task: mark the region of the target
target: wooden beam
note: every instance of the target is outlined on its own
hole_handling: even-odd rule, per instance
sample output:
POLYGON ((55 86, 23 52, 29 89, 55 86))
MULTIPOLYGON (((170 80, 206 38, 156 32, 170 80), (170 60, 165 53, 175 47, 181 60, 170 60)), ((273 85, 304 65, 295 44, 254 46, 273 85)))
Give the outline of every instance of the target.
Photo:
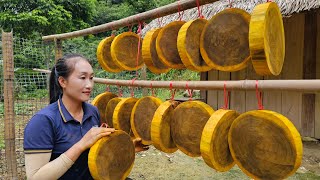
MULTIPOLYGON (((170 88, 170 84, 171 82, 174 89, 185 89, 187 82, 190 89, 203 90, 224 90, 224 85, 225 81, 158 81, 136 80, 132 85, 132 80, 121 80, 113 79, 97 78, 93 78, 94 82, 103 84, 114 85, 126 86, 141 87, 146 87, 150 88, 150 83, 155 88, 170 88)), ((258 86, 259 90, 278 91, 285 91, 308 92, 313 93, 320 92, 320 80, 258 80, 258 86)), ((237 81, 227 81, 227 90, 231 91, 235 91, 239 90, 244 91, 244 90, 251 91, 256 91, 256 86, 257 80, 239 80, 237 81)), ((32 69, 35 71, 49 73, 52 71, 40 69, 32 69)))
MULTIPOLYGON (((122 27, 126 26, 129 24, 138 24, 139 22, 143 22, 148 20, 155 19, 161 17, 178 12, 179 8, 181 10, 180 11, 189 9, 193 8, 197 6, 197 0, 181 0, 183 1, 178 1, 165 6, 164 6, 151 10, 131 16, 115 21, 100 25, 81 30, 71 32, 67 33, 44 36, 41 38, 45 41, 52 41, 55 39, 66 39, 89 35, 91 34, 95 34, 122 27)), ((215 2, 219 0, 199 0, 199 4, 202 5, 215 2)))

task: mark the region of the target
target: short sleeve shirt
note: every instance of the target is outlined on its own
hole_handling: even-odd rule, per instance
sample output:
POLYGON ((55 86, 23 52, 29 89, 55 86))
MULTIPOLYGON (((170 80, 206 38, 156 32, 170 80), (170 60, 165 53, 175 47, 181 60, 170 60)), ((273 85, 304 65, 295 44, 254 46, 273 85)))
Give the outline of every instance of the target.
MULTIPOLYGON (((42 153, 51 152, 51 161, 55 159, 65 152, 82 138, 91 128, 100 124, 100 116, 97 108, 89 103, 83 103, 83 109, 84 113, 82 123, 74 119, 63 104, 61 98, 58 101, 49 105, 35 114, 26 126, 24 134, 24 149, 25 153, 42 153)), ((88 166, 88 156, 89 150, 85 150, 80 156, 73 165, 60 179, 76 180, 85 179, 92 179, 88 166)))

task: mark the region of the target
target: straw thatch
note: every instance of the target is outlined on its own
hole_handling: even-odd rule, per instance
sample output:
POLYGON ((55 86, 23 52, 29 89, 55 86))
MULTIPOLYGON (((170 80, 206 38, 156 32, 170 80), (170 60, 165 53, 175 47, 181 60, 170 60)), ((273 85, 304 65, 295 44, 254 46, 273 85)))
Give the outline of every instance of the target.
MULTIPOLYGON (((232 7, 239 8, 245 10, 250 13, 251 13, 254 7, 259 4, 267 2, 265 0, 222 0, 209 4, 201 6, 202 13, 206 19, 210 18, 214 15, 227 8, 231 6, 229 2, 232 2, 232 7)), ((284 17, 287 17, 294 13, 297 13, 303 11, 319 8, 320 6, 320 0, 276 0, 272 2, 276 2, 280 8, 281 12, 284 17)), ((161 22, 161 27, 171 22, 179 19, 179 13, 175 13, 164 17, 160 20, 156 19, 152 21, 147 25, 145 27, 142 31, 143 35, 151 29, 156 28, 160 26, 159 21, 161 22)), ((186 21, 198 18, 198 8, 196 7, 191 9, 187 10, 183 13, 182 20, 186 21)))

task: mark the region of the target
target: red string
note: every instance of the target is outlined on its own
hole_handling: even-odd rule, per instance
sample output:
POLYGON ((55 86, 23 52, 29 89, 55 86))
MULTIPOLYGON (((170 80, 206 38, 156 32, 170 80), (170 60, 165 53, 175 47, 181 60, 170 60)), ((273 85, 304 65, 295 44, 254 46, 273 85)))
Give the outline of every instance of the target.
POLYGON ((181 14, 181 9, 180 0, 178 0, 178 9, 179 19, 181 22, 184 12, 184 10, 181 14))
POLYGON ((267 0, 267 2, 272 2, 272 0, 267 0))
POLYGON ((134 97, 134 89, 133 84, 134 86, 134 80, 135 82, 136 78, 133 78, 132 81, 130 88, 131 86, 131 97, 134 97))
POLYGON ((136 70, 137 68, 136 73, 136 77, 138 77, 138 68, 140 56, 140 52, 141 40, 141 36, 142 24, 143 23, 139 22, 137 33, 139 37, 137 54, 136 63, 136 70))
POLYGON ((175 96, 176 89, 173 90, 173 86, 172 82, 170 82, 170 86, 171 96, 171 100, 174 100, 174 96, 175 96))
POLYGON ((155 94, 152 83, 150 83, 150 87, 153 98, 154 96, 155 98, 155 94))
POLYGON ((228 0, 229 2, 229 8, 232 8, 233 0, 228 0))
POLYGON ((189 99, 191 102, 192 98, 192 93, 193 95, 192 89, 191 91, 188 85, 188 80, 186 83, 186 88, 188 92, 189 96, 189 99))
POLYGON ((106 129, 108 126, 108 124, 106 123, 102 123, 100 127, 104 127, 104 125, 106 129))
POLYGON ((121 87, 118 83, 117 81, 118 92, 118 96, 121 97, 123 96, 122 92, 121 87))
POLYGON ((197 0, 196 3, 197 3, 198 13, 198 17, 200 18, 204 18, 203 14, 202 13, 202 9, 201 11, 199 0, 197 0))
POLYGON ((229 101, 230 92, 226 90, 226 80, 224 83, 224 105, 223 109, 228 109, 229 101))
POLYGON ((262 92, 259 92, 258 87, 258 80, 256 80, 256 95, 258 102, 258 108, 259 110, 263 110, 264 108, 262 102, 262 92))

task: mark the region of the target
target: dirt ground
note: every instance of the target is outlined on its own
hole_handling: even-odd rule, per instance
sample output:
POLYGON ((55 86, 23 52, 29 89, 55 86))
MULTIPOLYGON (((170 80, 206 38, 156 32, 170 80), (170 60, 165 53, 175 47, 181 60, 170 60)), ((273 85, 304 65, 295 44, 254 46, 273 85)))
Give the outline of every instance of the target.
MULTIPOLYGON (((152 146, 151 146, 149 150, 144 152, 137 153, 134 165, 129 177, 133 179, 142 180, 164 180, 171 179, 178 180, 182 179, 187 180, 195 180, 230 179, 251 179, 246 175, 236 166, 227 172, 218 172, 206 165, 202 158, 192 158, 184 154, 180 150, 172 154, 167 154, 159 151, 152 146)), ((303 143, 304 148, 302 164, 295 174, 288 178, 293 180, 298 179, 320 179, 320 145, 319 141, 307 139, 303 143)))
MULTIPOLYGON (((143 152, 137 153, 134 165, 129 177, 136 180, 204 180, 208 179, 212 180, 239 179, 251 179, 246 175, 236 166, 235 166, 229 171, 222 173, 214 170, 205 164, 201 157, 197 158, 192 158, 184 154, 180 150, 172 154, 167 154, 159 151, 152 146, 151 145, 149 150, 143 152)), ((309 180, 316 179, 320 180, 320 142, 308 138, 303 144, 304 148, 302 164, 295 174, 288 178, 290 180, 309 180)), ((6 162, 4 156, 4 150, 2 150, 0 154, 0 180, 7 179, 4 174, 6 167, 6 162)), ((23 153, 18 153, 18 172, 20 176, 19 179, 24 179, 24 161, 23 153)))

